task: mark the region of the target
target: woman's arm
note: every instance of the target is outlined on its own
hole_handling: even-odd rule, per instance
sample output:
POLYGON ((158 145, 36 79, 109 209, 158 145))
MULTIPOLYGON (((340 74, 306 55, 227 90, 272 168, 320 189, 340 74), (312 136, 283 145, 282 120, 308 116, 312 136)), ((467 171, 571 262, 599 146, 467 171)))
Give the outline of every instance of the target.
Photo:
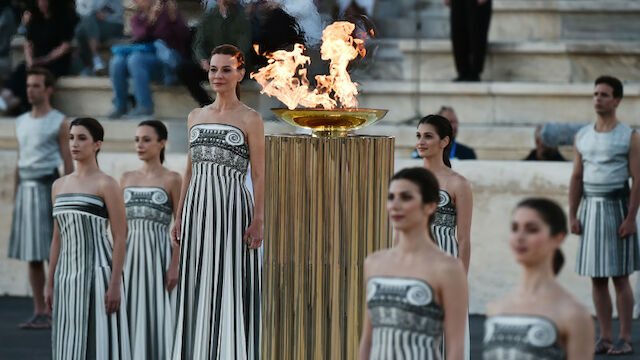
POLYGON ((264 183, 265 161, 265 146, 264 127, 261 115, 255 111, 251 111, 248 123, 249 133, 249 141, 251 172, 255 205, 254 206, 254 215, 253 220, 243 237, 245 243, 250 239, 251 241, 249 245, 249 249, 256 249, 261 246, 263 239, 264 207, 264 183))
MULTIPOLYGON (((171 241, 172 254, 169 267, 166 276, 166 283, 168 291, 171 292, 177 284, 178 280, 180 247, 171 241)), ((181 187, 182 183, 180 175, 172 172, 170 181, 169 182, 169 192, 173 207, 174 222, 179 221, 177 216, 181 193, 181 187)))
POLYGON ((473 202, 472 197, 472 192, 469 183, 463 177, 457 186, 456 193, 457 225, 457 230, 459 253, 459 257, 463 263, 465 271, 468 275, 470 263, 470 254, 471 250, 470 241, 470 234, 472 215, 473 202))
POLYGON ((445 352, 447 356, 447 360, 462 360, 464 357, 465 332, 467 319, 468 305, 468 300, 467 281, 463 267, 460 261, 455 259, 448 259, 448 263, 445 268, 441 273, 442 298, 441 303, 444 307, 445 337, 445 352))
MULTIPOLYGON (((52 312, 53 298, 53 292, 55 276, 55 272, 57 264, 59 258, 60 248, 60 233, 58 225, 56 220, 53 220, 54 230, 53 228, 52 244, 51 242, 49 261, 49 269, 45 292, 45 301, 50 313, 52 312)), ((55 204, 55 199, 57 194, 58 182, 56 180, 52 186, 52 204, 55 204)))
MULTIPOLYGON (((179 239, 181 231, 181 226, 182 212, 187 191, 191 180, 192 172, 192 165, 191 161, 190 150, 187 151, 187 163, 181 187, 178 204, 174 209, 175 213, 174 225, 171 231, 172 242, 176 248, 179 248, 181 239, 179 239)), ((195 123, 195 119, 200 111, 199 108, 191 111, 191 112, 188 116, 187 139, 189 139, 189 133, 192 127, 195 123)))
POLYGON ((126 220, 126 213, 122 191, 118 183, 111 177, 106 176, 100 189, 100 195, 104 198, 109 216, 110 225, 113 241, 113 257, 110 283, 105 298, 105 307, 108 314, 117 311, 120 306, 121 284, 126 248, 127 227, 126 220))
POLYGON ((567 336, 567 343, 566 347, 567 351, 567 360, 589 360, 594 358, 595 342, 594 344, 595 334, 594 325, 591 317, 588 311, 580 306, 572 306, 570 310, 568 307, 567 312, 573 315, 568 316, 566 322, 568 327, 567 336))

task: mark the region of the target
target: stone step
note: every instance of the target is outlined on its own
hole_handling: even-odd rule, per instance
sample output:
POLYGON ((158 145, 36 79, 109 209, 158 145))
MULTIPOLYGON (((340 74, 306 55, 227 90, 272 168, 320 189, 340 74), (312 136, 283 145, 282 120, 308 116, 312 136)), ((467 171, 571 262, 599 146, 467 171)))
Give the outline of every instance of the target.
MULTIPOLYGON (((461 124, 458 137, 458 141, 474 148, 479 159, 490 160, 519 160, 525 158, 534 145, 533 137, 535 126, 509 126, 493 125, 461 124), (499 141, 487 141, 487 139, 493 139, 499 141)), ((105 130, 105 140, 102 147, 105 152, 134 152, 133 138, 139 120, 111 120, 103 118, 98 118, 105 130)), ((415 124, 392 125, 381 123, 357 131, 358 134, 392 136, 396 137, 396 156, 403 158, 410 158, 415 148, 415 124)), ((186 122, 180 119, 167 119, 163 121, 168 127, 169 136, 167 148, 167 153, 185 153, 187 149, 187 127, 186 122)), ((0 150, 17 150, 17 142, 14 135, 15 131, 13 118, 0 118, 0 150)), ((265 134, 272 134, 289 133, 296 131, 292 126, 280 121, 265 121, 265 134)), ((561 150, 567 159, 571 158, 571 147, 566 147, 561 150)))
MULTIPOLYGON (((489 37, 493 41, 514 40, 598 39, 635 40, 640 30, 640 2, 633 0, 494 0, 489 37)), ((442 0, 418 0, 412 1, 378 0, 377 12, 374 17, 380 37, 403 38, 449 38, 449 9, 444 6, 442 0)))
MULTIPOLYGON (((640 82, 640 41, 590 41, 578 40, 564 41, 490 42, 482 78, 488 81, 511 81, 560 83, 573 82, 590 82, 602 74, 614 75, 625 81, 640 82)), ((457 76, 452 53, 451 43, 447 40, 427 40, 419 41, 398 39, 396 43, 400 53, 374 60, 374 67, 391 68, 397 69, 398 64, 402 64, 402 78, 409 80, 418 79, 430 81, 443 80, 450 80, 457 76)), ((384 71, 373 71, 372 76, 381 77, 384 71)), ((398 70, 388 73, 389 76, 397 76, 398 70)), ((392 40, 386 40, 387 47, 391 46, 392 40)))
MULTIPOLYGON (((594 119, 591 95, 593 90, 592 83, 559 84, 516 82, 449 83, 404 81, 362 81, 359 86, 360 92, 358 96, 360 107, 389 109, 387 116, 380 122, 389 124, 413 123, 417 118, 436 111, 443 105, 454 106, 463 123, 495 125, 533 125, 549 122, 570 122, 579 123, 594 119)), ((74 116, 85 116, 104 117, 111 111, 112 88, 108 78, 65 77, 58 81, 54 99, 55 106, 65 113, 74 116)), ((183 87, 152 85, 155 104, 155 117, 162 119, 186 119, 188 113, 197 106, 183 87)), ((258 85, 252 81, 244 81, 242 87, 242 100, 261 113, 266 121, 276 119, 269 109, 282 106, 278 100, 260 94, 258 85)), ((634 125, 640 125, 640 82, 625 85, 625 96, 618 110, 620 120, 634 125)))

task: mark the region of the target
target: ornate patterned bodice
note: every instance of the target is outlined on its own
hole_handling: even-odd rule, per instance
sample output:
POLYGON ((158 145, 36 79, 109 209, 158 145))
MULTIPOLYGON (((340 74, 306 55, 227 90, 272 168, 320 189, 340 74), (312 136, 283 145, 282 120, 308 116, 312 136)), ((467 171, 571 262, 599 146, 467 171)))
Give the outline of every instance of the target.
POLYGON ((413 354, 431 354, 432 358, 439 358, 440 349, 444 327, 444 313, 442 308, 434 299, 434 293, 431 287, 425 281, 412 278, 386 277, 371 277, 367 283, 367 304, 373 328, 371 354, 372 359, 385 358, 385 354, 395 353, 395 350, 411 348, 413 354))
POLYGON ((437 207, 433 224, 435 226, 444 226, 452 228, 455 228, 457 224, 456 213, 456 208, 452 203, 450 194, 446 191, 441 189, 439 192, 439 201, 437 207))
POLYGON ((558 333, 554 323, 543 317, 523 315, 501 315, 488 318, 485 323, 484 349, 483 360, 507 360, 528 359, 551 360, 560 360, 566 358, 565 350, 558 345, 558 333))
POLYGON ((127 220, 146 220, 163 224, 169 226, 172 216, 172 204, 167 192, 163 188, 157 187, 143 187, 133 186, 124 188, 124 198, 126 209, 127 220))
POLYGON ((245 136, 242 130, 234 126, 223 124, 206 123, 194 125, 190 131, 190 144, 191 160, 193 165, 205 163, 213 163, 246 174, 249 163, 249 147, 245 140, 245 136))

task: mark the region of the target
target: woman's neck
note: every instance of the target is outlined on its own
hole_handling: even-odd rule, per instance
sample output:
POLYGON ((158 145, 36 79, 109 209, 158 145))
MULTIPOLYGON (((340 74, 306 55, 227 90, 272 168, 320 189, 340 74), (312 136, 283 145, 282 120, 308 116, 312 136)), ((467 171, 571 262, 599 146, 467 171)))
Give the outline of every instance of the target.
POLYGON ((555 282, 555 276, 553 272, 551 264, 546 262, 524 267, 524 271, 522 275, 522 280, 519 287, 520 292, 527 294, 533 294, 555 282))
POLYGON ((426 224, 423 226, 418 226, 414 228, 403 231, 398 231, 398 245, 395 247, 399 250, 406 253, 413 253, 420 250, 424 250, 429 248, 429 244, 432 244, 433 242, 428 230, 428 226, 426 224))
POLYGON ((143 162, 143 166, 141 170, 142 173, 146 175, 154 174, 163 168, 163 166, 158 156, 155 159, 149 160, 143 162))
POLYGON ((447 168, 447 167, 444 163, 442 156, 442 153, 439 153, 439 154, 432 157, 427 157, 423 158, 423 166, 433 172, 436 172, 441 169, 447 168))
POLYGON ((232 109, 236 107, 241 103, 234 92, 221 92, 216 94, 216 98, 214 102, 210 105, 215 109, 222 111, 232 109))
POLYGON ((95 158, 89 158, 81 161, 76 161, 76 168, 75 173, 79 175, 80 176, 85 176, 90 175, 95 172, 100 170, 97 164, 97 159, 95 158))

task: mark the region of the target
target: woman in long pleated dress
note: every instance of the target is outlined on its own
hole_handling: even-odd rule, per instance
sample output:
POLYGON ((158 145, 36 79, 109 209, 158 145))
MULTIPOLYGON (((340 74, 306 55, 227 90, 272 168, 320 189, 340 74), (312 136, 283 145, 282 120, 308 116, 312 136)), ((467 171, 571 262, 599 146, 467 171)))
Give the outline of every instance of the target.
POLYGON ((438 182, 431 172, 422 167, 402 169, 392 177, 389 187, 387 205, 391 223, 397 235, 397 242, 394 247, 378 251, 368 256, 364 263, 364 278, 367 291, 363 331, 359 349, 359 360, 389 360, 394 359, 417 360, 440 360, 443 335, 447 338, 445 344, 448 360, 463 360, 465 352, 464 346, 467 300, 467 283, 462 262, 451 257, 441 250, 432 235, 429 227, 434 218, 439 196, 438 182))
MULTIPOLYGON (((472 212, 472 193, 468 181, 461 175, 451 169, 451 164, 449 160, 449 154, 453 137, 453 130, 449 120, 439 115, 429 115, 420 120, 416 134, 416 147, 419 155, 423 160, 423 166, 432 171, 437 178, 440 185, 438 206, 435 215, 435 219, 431 227, 434 237, 442 250, 453 256, 461 259, 467 274, 469 270, 470 254, 470 232, 472 212)), ((465 348, 465 359, 469 359, 470 353, 469 328, 467 324, 465 348)))
POLYGON ((221 45, 213 50, 208 76, 211 87, 216 93, 216 100, 210 105, 193 110, 188 116, 189 136, 189 151, 180 200, 179 211, 172 235, 180 244, 180 268, 178 285, 177 314, 173 359, 260 359, 261 299, 261 279, 262 263, 260 249, 263 237, 264 181, 264 130, 261 116, 238 100, 239 84, 245 73, 245 56, 233 45, 221 45), (247 168, 250 163, 255 206, 245 185, 247 168))
POLYGON ((69 139, 72 157, 76 162, 76 168, 74 172, 55 181, 52 187, 54 230, 50 256, 49 278, 46 289, 46 302, 52 312, 52 359, 76 359, 127 360, 131 358, 126 309, 120 304, 126 299, 122 273, 126 243, 126 226, 125 209, 119 183, 99 169, 96 157, 102 143, 104 132, 99 122, 91 118, 79 118, 71 121, 69 139), (113 247, 107 230, 110 225, 113 247))
POLYGON ((168 133, 164 124, 157 120, 147 120, 140 123, 135 133, 135 144, 138 157, 143 163, 140 169, 124 173, 121 179, 126 209, 128 233, 127 238, 127 250, 124 270, 128 291, 126 303, 133 359, 166 359, 170 357, 173 340, 175 305, 175 292, 171 292, 177 283, 179 249, 172 248, 169 228, 179 199, 181 183, 181 175, 163 166, 164 154, 168 133))

